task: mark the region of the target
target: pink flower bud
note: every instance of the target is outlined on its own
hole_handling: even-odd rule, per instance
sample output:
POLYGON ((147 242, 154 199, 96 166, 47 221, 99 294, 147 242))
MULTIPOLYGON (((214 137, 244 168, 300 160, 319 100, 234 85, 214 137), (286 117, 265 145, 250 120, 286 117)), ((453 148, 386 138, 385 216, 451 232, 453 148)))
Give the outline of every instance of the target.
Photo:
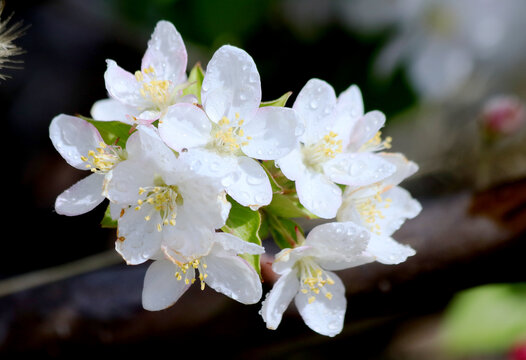
POLYGON ((517 97, 510 95, 500 95, 492 98, 486 102, 483 108, 480 120, 483 130, 490 135, 510 135, 519 130, 526 121, 526 112, 524 103, 517 97))

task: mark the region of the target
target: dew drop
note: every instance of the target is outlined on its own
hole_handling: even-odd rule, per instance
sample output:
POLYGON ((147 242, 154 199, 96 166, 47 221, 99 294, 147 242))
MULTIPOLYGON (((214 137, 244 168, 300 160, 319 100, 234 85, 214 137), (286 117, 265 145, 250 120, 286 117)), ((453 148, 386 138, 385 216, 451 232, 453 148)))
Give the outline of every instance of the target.
POLYGON ((314 100, 313 99, 310 103, 310 108, 313 109, 313 110, 318 108, 318 102, 314 100))
POLYGON ((245 101, 247 98, 247 96, 246 95, 242 93, 243 94, 239 94, 239 98, 241 101, 245 101))
POLYGON ((214 161, 210 165, 210 171, 211 169, 214 173, 215 172, 219 171, 221 167, 219 163, 214 161))
POLYGON ((263 177, 247 177, 247 179, 246 180, 249 185, 258 185, 262 183, 263 183, 264 179, 263 177))
POLYGON ((294 134, 295 136, 299 136, 303 134, 305 130, 305 126, 302 122, 298 123, 295 129, 295 133, 294 134))
POLYGON ((257 194, 255 197, 255 199, 256 203, 260 204, 264 202, 265 198, 265 196, 261 194, 257 194))
POLYGON ((259 79, 256 73, 251 73, 249 76, 249 82, 255 84, 253 83, 257 83, 259 79))
POLYGON ((351 176, 355 176, 359 175, 362 171, 364 167, 364 164, 361 162, 357 162, 352 164, 350 170, 350 174, 351 176))
POLYGON ((201 161, 200 160, 196 160, 191 163, 190 168, 192 171, 196 171, 200 169, 202 165, 201 161))

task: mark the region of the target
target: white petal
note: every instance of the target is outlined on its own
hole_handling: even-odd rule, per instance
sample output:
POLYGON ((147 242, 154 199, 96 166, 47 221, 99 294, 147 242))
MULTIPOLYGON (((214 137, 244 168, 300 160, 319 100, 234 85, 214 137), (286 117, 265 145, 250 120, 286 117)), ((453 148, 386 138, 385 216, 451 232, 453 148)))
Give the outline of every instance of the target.
POLYGON ((235 177, 232 183, 226 186, 227 193, 235 200, 243 206, 249 206, 253 208, 258 208, 269 204, 272 199, 272 191, 269 179, 265 171, 262 167, 260 163, 255 160, 244 156, 238 157, 238 166, 235 177))
POLYGON ((107 69, 104 75, 106 88, 110 96, 115 99, 126 105, 139 108, 146 107, 150 104, 140 93, 141 84, 137 80, 135 76, 118 66, 114 60, 107 60, 107 69))
MULTIPOLYGON (((189 287, 184 281, 176 279, 174 275, 177 270, 176 266, 168 260, 160 260, 152 263, 149 267, 145 275, 142 296, 142 303, 145 310, 154 311, 162 310, 171 306, 180 298, 189 287)), ((189 268, 188 272, 194 272, 193 268, 189 268)))
POLYGON ((375 110, 367 113, 358 120, 352 130, 350 141, 350 151, 358 151, 362 145, 363 145, 373 138, 377 133, 384 125, 386 120, 385 115, 379 111, 375 110))
POLYGON ((364 114, 364 109, 362 97, 360 90, 356 85, 351 85, 347 90, 339 95, 336 106, 332 115, 331 115, 334 119, 334 123, 331 130, 338 134, 338 139, 342 139, 342 147, 346 149, 351 139, 351 133, 357 122, 364 114))
POLYGON ((294 248, 287 248, 282 250, 276 254, 272 267, 273 271, 278 274, 284 274, 294 267, 295 263, 303 258, 307 256, 312 256, 317 253, 316 249, 311 246, 298 246, 294 248))
POLYGON ((135 160, 141 158, 152 163, 151 166, 156 166, 162 169, 164 168, 175 167, 179 166, 176 156, 173 151, 162 141, 156 128, 142 125, 137 127, 137 131, 130 136, 127 142, 126 149, 128 154, 128 158, 135 160))
POLYGON ((113 202, 123 205, 135 205, 139 197, 139 187, 152 186, 155 174, 153 169, 147 163, 140 161, 135 161, 130 159, 130 160, 123 161, 116 165, 112 172, 112 176, 107 186, 107 197, 113 202))
POLYGON ((330 299, 322 295, 322 292, 315 296, 315 301, 308 301, 313 295, 310 293, 304 294, 299 291, 295 298, 295 304, 306 325, 316 332, 320 334, 332 337, 340 333, 343 327, 347 302, 345 295, 345 289, 343 284, 336 274, 326 271, 326 272, 334 281, 334 285, 325 285, 323 289, 332 293, 332 298, 330 299))
POLYGON ((261 88, 260 77, 253 59, 243 50, 229 45, 225 45, 217 50, 208 64, 202 87, 201 97, 205 111, 212 121, 217 122, 224 116, 231 120, 236 119, 236 113, 247 122, 251 120, 259 107, 261 99, 261 88))
POLYGON ((90 150, 94 150, 99 147, 99 143, 103 141, 97 129, 92 125, 86 121, 80 118, 67 115, 61 114, 52 119, 49 129, 49 136, 55 148, 66 161, 69 164, 77 169, 86 170, 86 162, 81 159, 82 156, 87 156, 90 150))
POLYGON ((176 252, 180 255, 190 257, 195 257, 207 255, 210 251, 213 244, 215 229, 204 226, 196 221, 190 222, 185 222, 181 217, 177 217, 175 226, 166 225, 163 229, 163 246, 167 248, 171 251, 176 252))
POLYGON ((419 168, 417 164, 413 162, 408 160, 403 154, 399 153, 379 153, 378 155, 382 157, 384 160, 388 161, 396 167, 396 171, 392 175, 382 181, 385 185, 395 186, 402 182, 405 179, 417 172, 419 168))
POLYGON ((395 187, 383 193, 382 193, 380 198, 374 197, 371 200, 376 209, 383 215, 375 218, 380 234, 384 236, 389 236, 399 229, 406 219, 410 219, 413 218, 419 214, 422 208, 419 202, 411 197, 410 193, 401 187, 395 187), (381 198, 382 201, 377 201, 381 198))
POLYGON ((298 139, 298 126, 299 120, 294 110, 289 108, 277 107, 263 107, 257 111, 255 118, 243 127, 246 137, 250 136, 251 140, 247 140, 247 145, 242 146, 242 150, 246 155, 256 159, 267 160, 275 160, 283 157, 297 147, 298 139))
POLYGON ((182 221, 188 223, 197 223, 210 228, 215 229, 221 228, 224 225, 230 211, 231 205, 227 200, 224 191, 219 188, 218 183, 216 179, 210 178, 195 176, 184 179, 177 183, 180 194, 183 200, 183 204, 178 207, 178 221, 182 221))
POLYGON ((333 159, 323 164, 323 168, 326 175, 333 181, 340 184, 355 186, 366 186, 381 181, 391 175, 396 171, 396 166, 373 153, 349 153, 339 154, 333 159))
POLYGON ((256 271, 244 260, 237 256, 218 254, 213 253, 204 259, 207 266, 206 271, 207 276, 205 280, 206 284, 215 290, 231 298, 244 304, 254 304, 260 300, 262 293, 261 281, 256 271))
POLYGON ((122 213, 123 209, 127 208, 127 206, 124 207, 118 204, 111 202, 109 203, 110 213, 111 219, 116 221, 117 220, 119 219, 122 213))
POLYGON ((219 232, 214 234, 214 241, 221 246, 222 249, 228 252, 232 252, 234 254, 262 254, 266 251, 263 247, 256 244, 247 242, 238 237, 227 233, 219 232))
POLYGON ((329 219, 335 217, 338 209, 342 202, 342 192, 340 188, 332 182, 327 179, 324 175, 316 172, 308 171, 304 177, 296 180, 296 188, 300 203, 308 210, 319 217, 329 219))
POLYGON ((305 246, 311 246, 317 251, 312 255, 316 261, 322 268, 330 270, 339 270, 356 266, 369 262, 374 261, 374 259, 364 253, 367 248, 369 241, 369 232, 363 228, 350 222, 333 222, 316 226, 308 234, 305 242, 305 246))
POLYGON ((282 319, 283 314, 289 305, 293 298, 297 293, 299 289, 299 280, 296 271, 292 270, 283 275, 277 280, 272 289, 267 295, 262 304, 261 315, 266 324, 267 328, 274 330, 278 327, 282 319))
POLYGON ((105 199, 102 193, 102 188, 104 179, 104 175, 98 174, 91 174, 76 183, 58 196, 55 202, 55 209, 58 214, 72 216, 83 214, 92 210, 105 199))
POLYGON ((173 149, 179 152, 184 148, 186 149, 205 145, 210 141, 211 123, 204 111, 194 105, 181 103, 169 107, 159 124, 159 132, 161 137, 166 144, 173 149))
POLYGON ((367 248, 367 252, 374 256, 378 262, 385 264, 398 264, 405 261, 407 257, 415 255, 416 251, 408 245, 404 245, 397 242, 392 238, 388 236, 380 236, 375 234, 371 234, 371 239, 367 248))
POLYGON ((160 221, 160 217, 158 212, 152 213, 150 221, 145 220, 145 216, 149 214, 147 206, 143 206, 140 210, 136 210, 132 207, 127 210, 120 218, 118 224, 118 238, 115 244, 116 250, 128 264, 133 265, 140 264, 153 257, 160 249, 162 236, 162 232, 157 231, 157 225, 160 221))
POLYGON ((303 162, 303 158, 301 150, 299 146, 298 146, 288 154, 280 159, 276 160, 276 164, 287 178, 294 181, 305 176, 307 171, 305 164, 303 162))
POLYGON ((233 180, 231 174, 237 169, 238 165, 237 157, 233 156, 223 156, 209 150, 202 148, 191 148, 187 151, 180 153, 179 159, 188 165, 191 171, 198 174, 218 179, 218 183, 224 180, 225 185, 230 184, 233 180))
POLYGON ((183 39, 172 23, 165 21, 159 21, 156 26, 151 38, 148 43, 148 47, 142 60, 142 64, 141 69, 143 70, 151 66, 154 70, 155 74, 158 79, 167 80, 171 81, 174 86, 186 81, 187 54, 183 39))
POLYGON ((94 120, 103 121, 118 121, 132 125, 134 124, 132 116, 137 116, 139 115, 135 108, 125 105, 119 101, 110 98, 108 99, 103 99, 95 102, 91 109, 91 115, 94 120))
POLYGON ((297 112, 300 119, 304 122, 305 130, 304 134, 300 137, 300 141, 307 145, 316 143, 320 139, 332 128, 331 118, 328 116, 332 114, 337 100, 333 87, 324 81, 317 79, 312 79, 307 82, 298 95, 293 105, 293 109, 297 112))

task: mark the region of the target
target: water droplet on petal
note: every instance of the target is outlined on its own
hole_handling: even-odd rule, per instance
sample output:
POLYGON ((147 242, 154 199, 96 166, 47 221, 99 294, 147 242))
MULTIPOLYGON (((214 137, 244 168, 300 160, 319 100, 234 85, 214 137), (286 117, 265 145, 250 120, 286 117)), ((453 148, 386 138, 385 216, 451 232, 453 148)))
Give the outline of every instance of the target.
POLYGON ((313 109, 313 110, 318 108, 318 102, 316 100, 312 100, 310 103, 310 108, 313 109))
POLYGON ((295 133, 294 134, 295 136, 299 136, 303 134, 305 130, 305 126, 302 122, 298 123, 295 129, 295 133))
POLYGON ((200 160, 195 160, 191 163, 190 168, 192 171, 196 171, 200 169, 202 165, 202 164, 200 160))
POLYGON ((242 94, 239 95, 239 99, 242 101, 244 101, 248 98, 247 97, 246 95, 242 93, 242 94))
POLYGON ((255 197, 255 201, 258 205, 259 204, 263 203, 265 199, 264 195, 260 194, 257 194, 255 197))

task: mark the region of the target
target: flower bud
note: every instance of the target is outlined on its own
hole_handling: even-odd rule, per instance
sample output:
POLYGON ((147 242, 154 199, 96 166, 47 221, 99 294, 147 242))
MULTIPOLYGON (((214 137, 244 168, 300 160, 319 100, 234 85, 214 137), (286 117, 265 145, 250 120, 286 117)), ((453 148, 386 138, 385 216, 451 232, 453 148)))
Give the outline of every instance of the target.
POLYGON ((526 112, 524 102, 515 96, 511 95, 501 95, 489 99, 484 105, 480 119, 480 124, 484 132, 491 136, 508 136, 514 133, 520 129, 526 121, 526 112))

